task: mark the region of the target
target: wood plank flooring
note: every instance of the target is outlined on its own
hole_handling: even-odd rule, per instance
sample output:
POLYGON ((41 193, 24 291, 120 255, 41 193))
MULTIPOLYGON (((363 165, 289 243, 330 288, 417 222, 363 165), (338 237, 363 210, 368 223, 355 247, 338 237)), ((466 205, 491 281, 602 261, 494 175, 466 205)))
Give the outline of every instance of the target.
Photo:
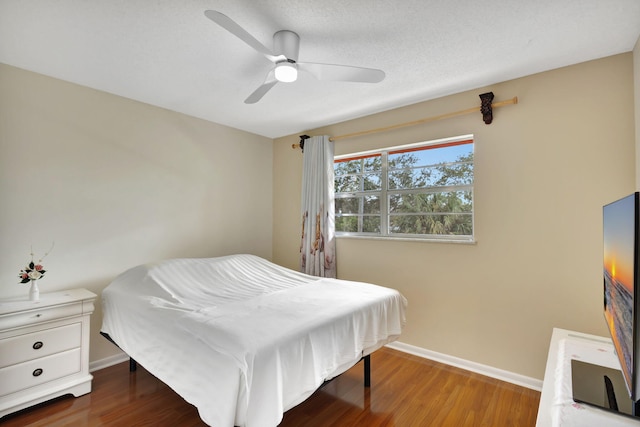
MULTIPOLYGON (((539 392, 386 348, 372 354, 372 388, 363 388, 363 364, 357 365, 318 391, 306 401, 286 413, 280 427, 345 427, 364 426, 368 427, 479 426, 534 426, 540 397, 539 392)), ((137 373, 129 374, 127 362, 93 372, 93 392, 80 398, 63 397, 0 419, 0 427, 122 426, 187 427, 206 425, 200 420, 196 409, 139 366, 137 373)))

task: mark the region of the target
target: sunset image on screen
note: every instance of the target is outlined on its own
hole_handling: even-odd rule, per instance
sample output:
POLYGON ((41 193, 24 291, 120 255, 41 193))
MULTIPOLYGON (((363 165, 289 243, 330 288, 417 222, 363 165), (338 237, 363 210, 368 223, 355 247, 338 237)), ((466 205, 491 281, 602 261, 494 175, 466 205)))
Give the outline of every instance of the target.
POLYGON ((633 304, 635 253, 635 194, 605 206, 603 212, 603 223, 604 249, 603 260, 605 317, 616 349, 621 360, 622 370, 629 384, 631 379, 633 334, 633 304))

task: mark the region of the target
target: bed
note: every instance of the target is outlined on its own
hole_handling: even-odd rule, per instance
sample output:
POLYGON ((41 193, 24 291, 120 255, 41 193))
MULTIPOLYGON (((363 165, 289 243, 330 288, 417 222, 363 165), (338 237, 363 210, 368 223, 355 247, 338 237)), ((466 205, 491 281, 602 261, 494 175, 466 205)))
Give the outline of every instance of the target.
POLYGON ((306 399, 325 382, 354 366, 360 359, 399 337, 405 322, 406 299, 396 290, 366 283, 314 277, 279 266, 257 256, 243 254, 215 258, 175 259, 135 267, 121 274, 102 291, 103 321, 101 332, 115 343, 129 356, 195 406, 204 422, 214 427, 275 427, 282 419, 283 413, 306 399))

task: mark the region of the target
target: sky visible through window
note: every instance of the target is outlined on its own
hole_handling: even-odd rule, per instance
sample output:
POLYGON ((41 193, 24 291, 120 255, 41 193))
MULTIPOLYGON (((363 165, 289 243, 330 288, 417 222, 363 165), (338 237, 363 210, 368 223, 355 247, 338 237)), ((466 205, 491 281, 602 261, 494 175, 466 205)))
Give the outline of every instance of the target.
MULTIPOLYGON (((466 144, 425 150, 417 151, 411 153, 419 159, 416 163, 418 165, 431 165, 446 162, 444 163, 454 162, 462 156, 465 156, 473 153, 473 144, 466 144)), ((398 156, 402 154, 391 154, 388 159, 392 160, 394 156, 398 156)))

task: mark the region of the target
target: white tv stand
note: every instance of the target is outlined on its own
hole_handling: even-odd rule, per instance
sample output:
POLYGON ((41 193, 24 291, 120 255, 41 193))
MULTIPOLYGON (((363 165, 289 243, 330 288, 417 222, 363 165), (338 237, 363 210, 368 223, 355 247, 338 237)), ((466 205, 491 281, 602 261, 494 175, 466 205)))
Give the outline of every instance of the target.
POLYGON ((619 364, 610 339, 561 329, 554 328, 549 350, 540 403, 537 418, 536 427, 595 427, 640 426, 640 418, 636 419, 613 413, 585 404, 579 404, 572 400, 571 358, 602 366, 619 369, 619 364))

